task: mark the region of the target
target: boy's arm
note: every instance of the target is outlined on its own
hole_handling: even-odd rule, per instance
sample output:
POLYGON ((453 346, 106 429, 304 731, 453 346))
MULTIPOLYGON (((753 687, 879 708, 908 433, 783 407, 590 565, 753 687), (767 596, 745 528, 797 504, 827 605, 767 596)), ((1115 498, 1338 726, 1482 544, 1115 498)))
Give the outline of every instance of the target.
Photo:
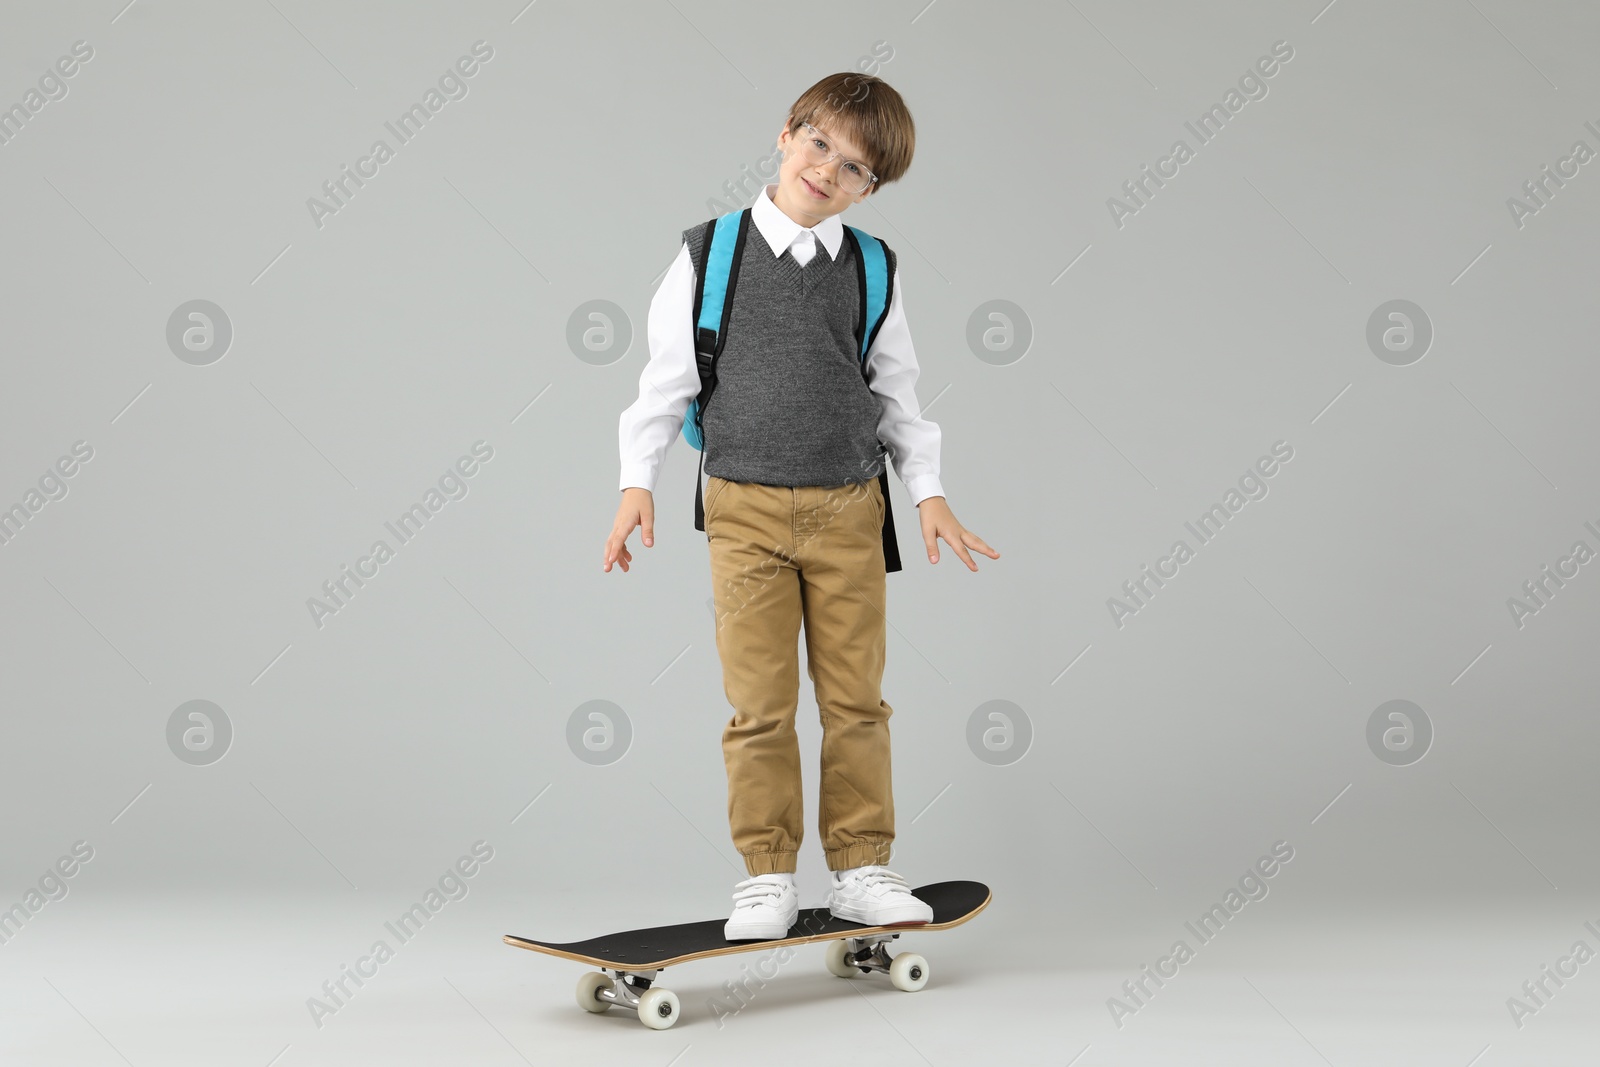
POLYGON ((688 246, 684 242, 653 297, 647 319, 648 362, 641 373, 638 398, 619 416, 619 443, 621 474, 619 490, 637 486, 653 492, 665 452, 680 432, 689 403, 701 390, 695 358, 692 314, 695 274, 688 246))
POLYGON ((882 410, 878 426, 879 436, 890 449, 896 471, 915 505, 927 498, 944 495, 939 476, 941 433, 938 425, 922 417, 914 389, 919 370, 904 311, 902 277, 896 265, 888 313, 867 355, 868 385, 880 399, 882 410))

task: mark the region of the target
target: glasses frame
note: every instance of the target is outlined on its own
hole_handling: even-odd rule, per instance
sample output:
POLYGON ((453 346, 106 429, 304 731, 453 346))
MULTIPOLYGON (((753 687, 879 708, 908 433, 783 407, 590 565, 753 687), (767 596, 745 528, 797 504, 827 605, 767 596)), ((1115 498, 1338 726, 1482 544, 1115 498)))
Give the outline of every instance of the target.
MULTIPOLYGON (((879 179, 869 167, 860 160, 843 158, 840 152, 833 150, 822 161, 810 165, 817 166, 824 166, 835 159, 840 159, 840 170, 847 164, 855 164, 867 177, 867 183, 861 188, 853 191, 845 190, 848 194, 853 196, 868 192, 879 179)), ((830 138, 809 122, 801 122, 799 127, 808 132, 808 136, 814 135, 826 141, 830 138)), ((811 148, 808 142, 797 146, 805 159, 809 160, 811 148)), ((845 186, 837 172, 835 179, 843 190, 845 186)))

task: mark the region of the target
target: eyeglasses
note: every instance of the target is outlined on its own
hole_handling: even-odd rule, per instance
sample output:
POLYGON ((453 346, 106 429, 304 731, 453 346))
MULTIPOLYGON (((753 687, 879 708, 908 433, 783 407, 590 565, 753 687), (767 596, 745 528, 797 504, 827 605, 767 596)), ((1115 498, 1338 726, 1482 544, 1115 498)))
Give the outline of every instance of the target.
MULTIPOLYGON (((839 156, 838 152, 832 149, 826 137, 815 127, 808 123, 800 123, 805 135, 797 140, 803 157, 811 166, 821 166, 839 156)), ((838 168, 836 180, 843 191, 851 195, 859 194, 879 179, 860 161, 844 159, 838 168)))

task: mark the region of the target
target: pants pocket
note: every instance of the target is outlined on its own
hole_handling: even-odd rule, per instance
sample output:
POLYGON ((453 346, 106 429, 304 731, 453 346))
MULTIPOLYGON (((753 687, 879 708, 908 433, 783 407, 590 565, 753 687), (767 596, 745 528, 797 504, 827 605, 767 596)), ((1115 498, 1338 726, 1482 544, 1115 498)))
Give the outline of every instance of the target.
POLYGON ((715 504, 728 484, 728 480, 715 476, 708 476, 707 483, 704 490, 704 518, 708 527, 712 518, 715 504))

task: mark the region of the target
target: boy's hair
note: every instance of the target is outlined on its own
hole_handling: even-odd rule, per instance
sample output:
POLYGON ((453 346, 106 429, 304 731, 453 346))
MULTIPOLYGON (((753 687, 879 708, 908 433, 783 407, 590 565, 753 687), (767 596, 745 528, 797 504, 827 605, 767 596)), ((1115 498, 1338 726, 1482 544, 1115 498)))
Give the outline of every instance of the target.
POLYGON ((823 78, 801 94, 790 109, 788 123, 792 135, 798 133, 800 123, 805 122, 841 133, 862 147, 868 158, 864 161, 878 179, 873 188, 898 180, 909 170, 914 151, 915 131, 912 117, 898 92, 878 77, 857 72, 841 72, 823 78))

